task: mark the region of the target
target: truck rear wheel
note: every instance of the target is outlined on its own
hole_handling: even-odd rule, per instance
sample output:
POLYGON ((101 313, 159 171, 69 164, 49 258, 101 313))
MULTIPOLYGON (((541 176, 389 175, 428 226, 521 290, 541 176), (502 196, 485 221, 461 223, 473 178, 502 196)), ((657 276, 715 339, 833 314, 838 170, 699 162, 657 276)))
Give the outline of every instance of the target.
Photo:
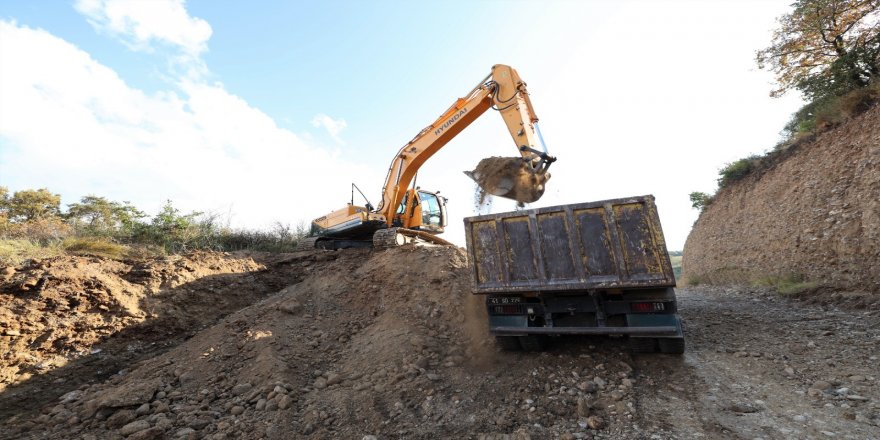
POLYGON ((522 347, 524 351, 541 351, 545 350, 548 344, 548 340, 546 335, 529 335, 525 336, 519 336, 519 342, 522 347))
POLYGON ((684 338, 660 338, 658 341, 660 351, 663 353, 676 354, 680 354, 684 353, 685 349, 685 343, 684 338))
POLYGON ((514 336, 497 336, 495 337, 497 345, 503 350, 506 351, 518 351, 522 349, 518 337, 514 336))
POLYGON ((656 338, 630 338, 630 346, 633 353, 653 353, 657 351, 657 347, 658 343, 656 338))

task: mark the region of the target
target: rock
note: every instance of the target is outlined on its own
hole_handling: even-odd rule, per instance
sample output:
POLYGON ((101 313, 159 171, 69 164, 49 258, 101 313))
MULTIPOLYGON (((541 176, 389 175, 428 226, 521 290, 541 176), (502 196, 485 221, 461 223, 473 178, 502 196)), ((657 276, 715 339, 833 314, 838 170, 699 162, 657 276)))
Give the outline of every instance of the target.
POLYGON ((274 400, 270 400, 266 403, 265 410, 268 411, 274 411, 278 409, 278 401, 273 399, 274 400))
POLYGON ((330 373, 327 378, 326 383, 329 386, 337 384, 343 381, 343 379, 341 375, 334 373, 330 373))
POLYGON ((230 414, 234 415, 238 415, 242 414, 245 410, 245 408, 241 406, 233 406, 230 410, 230 414))
POLYGON ((255 409, 259 411, 261 411, 265 409, 266 408, 267 400, 262 398, 258 400, 255 406, 255 409))
POLYGON ((595 415, 588 417, 587 422, 589 428, 593 430, 598 430, 602 429, 605 425, 604 420, 600 417, 595 415))
POLYGON ((598 387, 599 388, 603 388, 606 386, 607 382, 603 379, 601 377, 595 376, 597 377, 594 377, 593 381, 598 387))
POLYGON ((284 395, 279 399, 278 400, 278 408, 282 410, 286 409, 290 407, 293 401, 292 400, 288 395, 284 395))
POLYGON ((611 398, 615 401, 619 401, 623 399, 624 395, 624 393, 620 391, 616 390, 610 393, 611 398))
POLYGON ((578 389, 585 392, 590 393, 595 393, 598 389, 598 388, 597 384, 591 381, 585 381, 587 382, 582 382, 578 385, 578 389))
POLYGON ((287 394, 288 390, 285 388, 279 385, 276 385, 273 390, 274 393, 279 394, 287 394))
POLYGON ((433 381, 437 381, 440 380, 440 376, 436 374, 432 373, 428 373, 426 376, 429 380, 433 381))
POLYGON ((135 410, 135 416, 139 417, 145 415, 150 414, 151 410, 150 404, 146 403, 144 403, 135 410))
POLYGON ((4 335, 9 336, 20 336, 21 334, 19 330, 10 329, 6 329, 5 331, 4 329, 4 335))
POLYGON ((179 438, 182 437, 187 437, 197 432, 193 429, 188 427, 184 427, 184 428, 179 429, 175 432, 174 436, 179 438))
POLYGON ((590 413, 590 409, 591 405, 585 398, 582 397, 577 399, 577 407, 576 411, 578 416, 583 418, 589 417, 590 413))
POLYGON ((738 413, 754 413, 760 411, 760 408, 754 406, 748 403, 734 403, 727 408, 731 411, 738 413))
POLYGON ((145 430, 150 428, 150 423, 145 420, 137 420, 127 424, 121 428, 119 432, 124 436, 128 436, 137 432, 145 430))
POLYGON ((278 310, 289 314, 294 315, 298 313, 302 310, 302 305, 298 301, 294 300, 289 300, 282 303, 278 305, 278 310))
POLYGON ((816 381, 810 388, 822 391, 826 390, 832 387, 832 386, 829 382, 823 381, 819 380, 821 381, 816 381))
POLYGON ((169 419, 163 415, 155 418, 154 427, 162 430, 163 432, 169 430, 173 426, 173 422, 169 419))
POLYGON ((374 435, 364 435, 361 440, 377 440, 377 437, 374 435))
POLYGON ((156 406, 153 412, 156 414, 165 413, 169 412, 170 408, 168 404, 164 402, 159 402, 156 406))
POLYGON ((128 437, 128 440, 152 440, 164 438, 164 431, 165 429, 157 427, 146 429, 135 433, 128 437))
POLYGON ((189 371, 182 373, 178 378, 178 379, 181 385, 194 382, 197 378, 197 376, 194 372, 189 371))
POLYGON ((233 395, 239 396, 246 393, 252 389, 252 385, 249 383, 242 383, 234 386, 231 391, 233 395))
POLYGON ((155 379, 140 381, 132 381, 123 387, 112 388, 103 396, 98 404, 101 407, 131 407, 150 402, 156 392, 162 385, 161 379, 155 377, 155 379))
POLYGON ((8 266, 1 269, 0 270, 0 280, 5 281, 3 282, 10 280, 14 275, 16 271, 13 267, 8 266))
POLYGON ((327 384, 327 380, 323 377, 319 377, 315 382, 314 385, 316 389, 321 389, 326 388, 327 384))
POLYGON ((866 401, 871 400, 868 398, 863 396, 852 394, 854 395, 849 395, 845 397, 849 400, 858 401, 866 401))
POLYGON ((134 411, 128 410, 121 410, 117 411, 108 418, 106 422, 107 427, 113 429, 117 429, 122 427, 135 420, 136 418, 134 411))
POLYGON ((212 423, 212 420, 204 417, 200 417, 192 421, 188 424, 189 427, 197 431, 202 429, 212 423))
POLYGON ((787 366, 784 368, 784 372, 788 375, 794 375, 795 371, 794 370, 791 366, 787 366))

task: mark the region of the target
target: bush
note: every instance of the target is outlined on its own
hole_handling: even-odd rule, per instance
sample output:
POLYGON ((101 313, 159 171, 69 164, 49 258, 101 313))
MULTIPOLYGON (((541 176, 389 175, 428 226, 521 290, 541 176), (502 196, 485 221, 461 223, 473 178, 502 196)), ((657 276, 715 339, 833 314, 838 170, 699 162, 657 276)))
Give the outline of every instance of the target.
POLYGON ((689 196, 693 208, 697 209, 702 212, 706 207, 712 203, 713 197, 708 194, 701 192, 692 192, 689 196))
POLYGON ((746 158, 738 160, 734 162, 726 164, 719 172, 719 176, 718 183, 720 189, 749 175, 761 162, 761 156, 753 155, 746 158))
POLYGON ((795 140, 800 136, 807 134, 818 134, 866 111, 880 101, 880 82, 875 81, 867 86, 854 89, 839 95, 832 95, 816 98, 796 112, 782 132, 789 141, 795 140))

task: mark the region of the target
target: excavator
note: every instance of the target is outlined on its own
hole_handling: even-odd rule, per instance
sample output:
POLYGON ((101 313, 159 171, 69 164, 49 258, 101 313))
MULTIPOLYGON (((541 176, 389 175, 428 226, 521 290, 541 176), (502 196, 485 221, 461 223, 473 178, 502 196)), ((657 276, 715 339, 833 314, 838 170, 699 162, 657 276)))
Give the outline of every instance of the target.
POLYGON ((437 244, 452 244, 436 236, 443 232, 447 224, 446 199, 437 192, 426 191, 415 185, 418 171, 424 163, 464 129, 488 110, 493 109, 501 113, 520 156, 508 158, 494 157, 483 159, 475 170, 464 173, 476 182, 485 193, 516 200, 520 203, 529 203, 537 200, 543 195, 545 183, 551 177, 547 170, 556 159, 547 152, 526 87, 516 70, 507 65, 495 65, 488 76, 481 81, 464 97, 460 98, 432 123, 423 129, 397 152, 389 168, 378 207, 374 207, 356 185, 352 184, 352 198, 346 207, 312 220, 309 236, 298 244, 298 250, 367 247, 385 248, 397 246, 414 241, 425 241, 437 244), (355 189, 365 199, 364 206, 355 206, 355 189))

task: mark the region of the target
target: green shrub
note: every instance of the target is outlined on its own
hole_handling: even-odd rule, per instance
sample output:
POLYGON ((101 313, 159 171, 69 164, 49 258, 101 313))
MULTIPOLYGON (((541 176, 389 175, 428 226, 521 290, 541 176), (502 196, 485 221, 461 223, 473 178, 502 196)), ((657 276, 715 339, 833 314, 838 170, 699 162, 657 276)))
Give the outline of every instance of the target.
POLYGON ((701 192, 692 192, 689 196, 693 208, 697 209, 702 212, 706 207, 712 203, 713 197, 708 194, 701 192))
POLYGON ((734 162, 726 164, 719 172, 718 184, 720 189, 749 175, 761 162, 761 156, 753 155, 746 158, 738 160, 734 162))

